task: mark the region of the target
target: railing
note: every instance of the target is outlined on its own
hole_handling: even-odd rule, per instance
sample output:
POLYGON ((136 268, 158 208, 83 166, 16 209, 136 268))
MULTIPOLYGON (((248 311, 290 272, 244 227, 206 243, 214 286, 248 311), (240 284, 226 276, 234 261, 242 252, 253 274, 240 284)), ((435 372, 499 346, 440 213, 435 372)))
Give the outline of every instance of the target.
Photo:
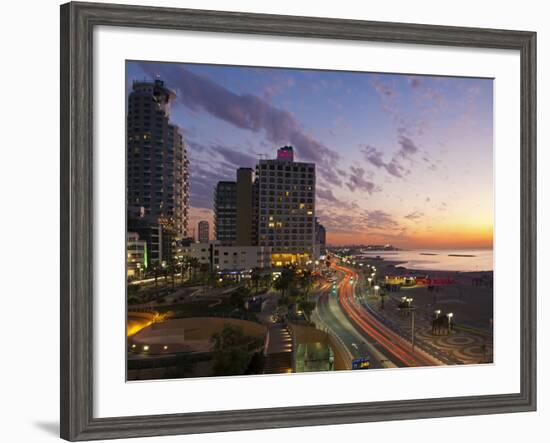
POLYGON ((351 352, 340 337, 327 325, 323 322, 316 310, 315 310, 312 314, 312 317, 316 317, 316 319, 313 319, 317 329, 321 330, 334 338, 339 348, 341 353, 348 357, 344 360, 347 369, 352 369, 352 364, 353 356, 351 352))

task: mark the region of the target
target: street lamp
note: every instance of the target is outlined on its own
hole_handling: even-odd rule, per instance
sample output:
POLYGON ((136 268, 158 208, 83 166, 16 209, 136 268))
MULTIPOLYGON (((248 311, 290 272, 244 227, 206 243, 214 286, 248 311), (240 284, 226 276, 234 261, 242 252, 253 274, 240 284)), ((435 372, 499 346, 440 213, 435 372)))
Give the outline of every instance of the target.
POLYGON ((454 316, 454 315, 451 311, 450 313, 447 313, 446 315, 448 319, 448 328, 449 334, 451 331, 452 320, 454 316))
POLYGON ((370 277, 366 280, 368 280, 369 286, 370 288, 372 285, 372 278, 370 277))
POLYGON ((380 286, 376 285, 374 286, 375 296, 378 296, 378 292, 380 288, 380 286))
POLYGON ((401 299, 401 303, 399 309, 404 310, 411 315, 411 338, 412 352, 414 355, 415 349, 415 312, 416 308, 410 305, 415 300, 411 297, 402 296, 401 299))
POLYGON ((441 314, 441 310, 438 309, 434 311, 435 319, 439 318, 440 314, 441 314))

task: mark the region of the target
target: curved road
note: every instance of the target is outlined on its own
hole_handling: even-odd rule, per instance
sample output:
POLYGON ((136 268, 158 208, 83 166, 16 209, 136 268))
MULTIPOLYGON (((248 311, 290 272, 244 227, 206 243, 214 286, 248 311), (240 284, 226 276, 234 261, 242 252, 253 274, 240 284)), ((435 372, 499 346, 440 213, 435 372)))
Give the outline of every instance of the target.
POLYGON ((440 362, 426 353, 418 349, 413 354, 411 350, 411 344, 379 321, 363 306, 358 302, 355 296, 355 286, 358 276, 353 270, 335 264, 333 268, 338 271, 343 273, 344 277, 339 290, 339 299, 342 310, 353 324, 367 337, 369 342, 373 343, 398 366, 431 366, 441 364, 440 362))

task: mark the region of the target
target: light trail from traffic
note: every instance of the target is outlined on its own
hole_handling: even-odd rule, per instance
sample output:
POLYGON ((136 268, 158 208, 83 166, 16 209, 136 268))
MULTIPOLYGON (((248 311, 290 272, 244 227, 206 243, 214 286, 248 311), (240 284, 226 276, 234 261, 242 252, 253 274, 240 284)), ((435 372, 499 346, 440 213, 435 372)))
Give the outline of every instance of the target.
POLYGON ((438 363, 435 360, 431 361, 409 351, 411 345, 406 341, 379 321, 355 299, 353 279, 357 282, 358 275, 349 269, 338 265, 333 265, 334 269, 344 273, 344 278, 340 286, 339 297, 340 303, 345 313, 362 331, 373 339, 381 346, 400 362, 406 366, 431 366, 438 363))

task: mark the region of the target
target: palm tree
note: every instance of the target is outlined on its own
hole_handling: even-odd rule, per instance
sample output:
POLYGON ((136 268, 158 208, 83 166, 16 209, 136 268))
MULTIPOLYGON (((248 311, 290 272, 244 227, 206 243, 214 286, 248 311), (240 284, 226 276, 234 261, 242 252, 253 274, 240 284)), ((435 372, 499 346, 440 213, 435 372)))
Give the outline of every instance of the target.
POLYGON ((157 288, 158 284, 159 264, 154 264, 153 267, 154 276, 155 288, 157 288))
POLYGON ((181 279, 181 284, 183 287, 184 281, 184 271, 186 267, 186 260, 183 260, 178 263, 179 267, 180 265, 181 279))
POLYGON ((255 293, 257 296, 259 288, 259 283, 262 277, 261 275, 261 271, 259 268, 255 268, 252 270, 251 277, 251 281, 253 284, 255 289, 255 293))
POLYGON ((299 281, 300 287, 302 288, 304 296, 305 301, 307 301, 308 300, 310 291, 313 285, 313 278, 311 270, 305 269, 307 270, 303 270, 299 281))
POLYGON ((293 267, 285 267, 281 273, 274 283, 274 289, 281 291, 281 299, 285 299, 287 291, 291 288, 295 281, 295 271, 293 267))
POLYGON ((172 261, 170 261, 167 266, 167 270, 166 270, 171 276, 171 285, 173 289, 175 286, 175 282, 176 264, 172 261))
POLYGON ((250 360, 250 354, 248 349, 252 339, 244 334, 242 327, 226 324, 220 332, 213 334, 211 338, 212 349, 214 364, 213 370, 215 375, 238 375, 243 374, 247 367, 250 360))
POLYGON ((272 278, 271 274, 265 274, 267 275, 263 275, 261 279, 262 285, 265 289, 267 292, 270 288, 272 283, 272 278))
POLYGON ((232 305, 236 308, 242 309, 250 296, 250 289, 243 286, 241 286, 231 293, 230 297, 230 301, 232 305))
POLYGON ((200 261, 195 257, 189 257, 188 259, 188 263, 190 270, 191 268, 192 275, 191 273, 192 278, 194 278, 196 274, 196 270, 199 269, 200 269, 200 261))

